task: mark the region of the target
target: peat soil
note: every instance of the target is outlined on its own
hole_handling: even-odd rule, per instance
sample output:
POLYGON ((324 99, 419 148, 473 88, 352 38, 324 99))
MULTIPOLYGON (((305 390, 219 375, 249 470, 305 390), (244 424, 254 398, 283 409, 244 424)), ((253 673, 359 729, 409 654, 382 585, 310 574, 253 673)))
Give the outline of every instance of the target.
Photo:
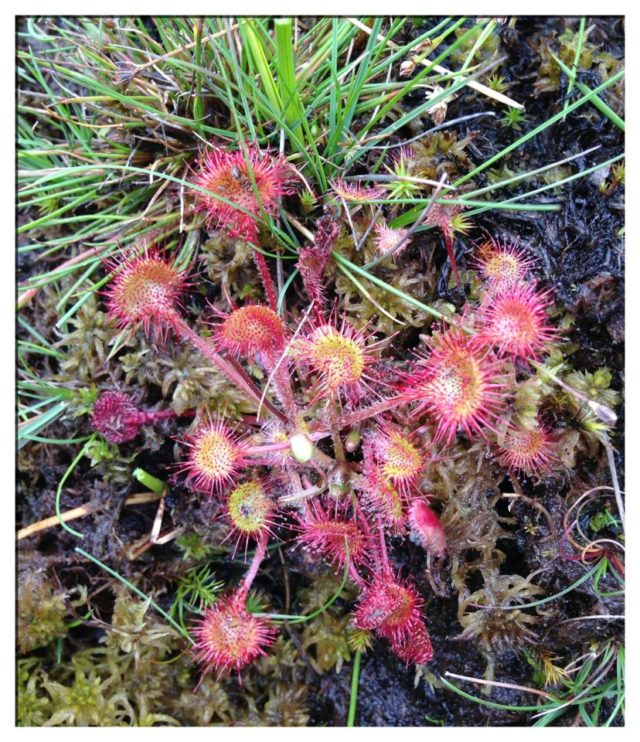
MULTIPOLYGON (((495 235, 518 236, 537 258, 539 282, 550 289, 561 312, 575 318, 566 336, 580 347, 571 359, 576 370, 593 371, 605 365, 613 374, 612 388, 624 394, 624 275, 621 231, 624 226, 624 185, 606 196, 600 191, 598 177, 586 177, 544 194, 562 207, 556 212, 519 212, 495 211, 475 217, 475 225, 495 235)), ((414 682, 414 669, 408 668, 379 641, 362 659, 356 723, 361 726, 505 726, 530 725, 530 714, 495 709, 471 702, 438 685, 437 679, 447 671, 482 679, 487 661, 478 644, 455 638, 462 631, 457 619, 457 596, 437 597, 430 588, 424 569, 424 558, 413 544, 398 544, 394 551, 395 566, 415 576, 426 599, 425 611, 436 655, 427 675, 414 682)), ((155 513, 155 505, 133 509, 120 508, 128 489, 93 483, 94 494, 104 498, 104 513, 86 518, 84 549, 107 561, 114 557, 123 576, 143 577, 148 590, 168 577, 181 553, 171 544, 149 551, 134 563, 120 559, 119 547, 149 532, 155 513)), ((624 151, 624 134, 600 113, 587 105, 527 142, 506 160, 511 170, 530 170, 598 145, 600 150, 576 161, 581 170, 624 151)), ((511 84, 508 95, 527 104, 525 131, 535 127, 561 108, 567 85, 564 79, 559 90, 534 96, 533 89, 541 65, 536 42, 562 33, 567 21, 553 18, 519 18, 514 29, 505 26, 500 30, 505 60, 499 71, 511 84)), ((601 641, 621 630, 604 622, 571 623, 563 630, 559 620, 600 612, 621 613, 620 598, 597 598, 588 582, 555 602, 554 625, 544 627, 544 643, 549 652, 587 645, 593 637, 601 641)), ((31 568, 54 566, 66 587, 86 583, 87 575, 95 574, 73 550, 78 542, 58 529, 23 542, 17 556, 31 568)), ((307 674, 309 725, 344 726, 350 697, 351 667, 346 663, 339 673, 307 674)), ((18 528, 54 513, 55 490, 72 456, 42 466, 38 472, 18 470, 18 528)), ((514 140, 519 133, 498 125, 496 117, 479 118, 456 128, 460 137, 473 133, 472 159, 480 163, 514 140)), ((540 567, 540 553, 530 533, 515 527, 512 538, 499 544, 508 556, 502 572, 526 576, 540 567)), ((564 502, 569 486, 554 479, 550 485, 521 481, 522 491, 545 506, 558 525, 566 508, 564 502)), ((532 685, 531 667, 517 649, 499 652, 495 657, 496 680, 517 685, 532 685)), ((589 40, 623 59, 624 27, 620 18, 587 19, 594 27, 589 40)), ((545 585, 549 594, 573 583, 582 573, 573 561, 556 559, 552 582, 545 585)), ((86 470, 79 466, 66 485, 63 509, 80 505, 86 496, 86 470)), ((466 94, 449 104, 448 118, 489 110, 484 97, 466 94)), ((502 687, 483 699, 510 705, 532 704, 536 697, 502 687)), ((616 466, 624 489, 624 408, 621 404, 614 438, 616 466)), ((602 464, 584 456, 578 458, 574 481, 592 482, 602 471, 602 464)), ((145 460, 137 459, 136 464, 161 476, 157 461, 174 458, 171 442, 145 460)), ((446 289, 447 266, 443 255, 439 296, 460 305, 461 296, 446 289)), ((74 629, 74 642, 95 647, 95 630, 74 629)), ((464 237, 455 243, 459 264, 464 266, 470 243, 464 237)), ((169 504, 175 522, 180 517, 180 491, 169 504)), ((556 724, 575 724, 576 711, 561 717, 556 724)), ((460 684, 469 692, 480 696, 480 686, 460 684)), ((590 74, 584 81, 594 88, 600 81, 590 74)), ((486 184, 486 171, 475 180, 478 188, 486 184)), ((27 275, 33 267, 21 263, 20 271, 27 275)), ((295 551, 288 569, 296 573, 295 551)), ((419 131, 404 131, 400 138, 414 136, 419 131)), ((515 196, 530 185, 508 191, 515 196)), ((103 618, 108 618, 109 605, 105 603, 103 618)), ((187 521, 197 515, 183 512, 187 521)), ((434 124, 425 119, 425 130, 434 124)), ((504 490, 513 486, 505 479, 504 490)), ((508 514, 519 516, 517 507, 508 514)))

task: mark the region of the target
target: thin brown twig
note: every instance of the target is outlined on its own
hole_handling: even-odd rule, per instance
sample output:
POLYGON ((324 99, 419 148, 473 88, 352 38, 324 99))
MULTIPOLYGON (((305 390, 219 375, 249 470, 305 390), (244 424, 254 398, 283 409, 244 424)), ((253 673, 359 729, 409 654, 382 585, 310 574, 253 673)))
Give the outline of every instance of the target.
MULTIPOLYGON (((105 506, 101 503, 95 502, 90 502, 62 513, 60 519, 55 515, 36 522, 19 530, 17 534, 17 540, 20 541, 41 531, 60 525, 60 520, 66 523, 73 520, 84 517, 93 513, 105 506)), ((161 494, 150 492, 130 496, 125 502, 125 506, 148 503, 160 499, 161 494)))

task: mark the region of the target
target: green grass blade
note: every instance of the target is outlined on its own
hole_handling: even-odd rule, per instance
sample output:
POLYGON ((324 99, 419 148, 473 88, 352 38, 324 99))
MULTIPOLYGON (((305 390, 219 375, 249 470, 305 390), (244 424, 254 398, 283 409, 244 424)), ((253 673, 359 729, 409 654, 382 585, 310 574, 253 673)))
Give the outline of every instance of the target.
MULTIPOLYGON (((625 131, 625 121, 609 107, 598 95, 594 95, 590 102, 599 110, 622 131, 625 131)), ((583 94, 587 95, 593 92, 588 86, 577 80, 576 73, 565 65, 559 57, 551 55, 563 71, 583 94)))

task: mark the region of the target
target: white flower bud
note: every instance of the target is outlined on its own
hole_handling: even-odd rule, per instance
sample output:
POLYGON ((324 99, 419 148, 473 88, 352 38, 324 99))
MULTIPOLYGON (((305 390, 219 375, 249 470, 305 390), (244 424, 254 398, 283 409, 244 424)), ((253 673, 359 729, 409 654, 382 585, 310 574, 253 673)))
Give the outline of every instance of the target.
POLYGON ((291 454, 296 461, 303 464, 308 462, 313 458, 314 452, 314 444, 304 433, 298 432, 292 436, 289 440, 291 450, 291 454))
POLYGON ((414 61, 410 60, 406 60, 401 64, 399 72, 399 77, 405 77, 411 75, 415 69, 416 65, 414 61))

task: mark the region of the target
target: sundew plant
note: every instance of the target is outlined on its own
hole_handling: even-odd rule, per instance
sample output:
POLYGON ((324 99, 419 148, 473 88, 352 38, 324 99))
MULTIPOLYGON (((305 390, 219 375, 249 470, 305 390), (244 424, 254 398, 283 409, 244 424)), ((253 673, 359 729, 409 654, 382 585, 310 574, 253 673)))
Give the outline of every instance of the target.
POLYGON ((18 724, 26 726, 224 726, 623 725, 624 721, 624 533, 623 451, 624 23, 622 18, 270 17, 22 17, 17 22, 18 290, 18 724))

